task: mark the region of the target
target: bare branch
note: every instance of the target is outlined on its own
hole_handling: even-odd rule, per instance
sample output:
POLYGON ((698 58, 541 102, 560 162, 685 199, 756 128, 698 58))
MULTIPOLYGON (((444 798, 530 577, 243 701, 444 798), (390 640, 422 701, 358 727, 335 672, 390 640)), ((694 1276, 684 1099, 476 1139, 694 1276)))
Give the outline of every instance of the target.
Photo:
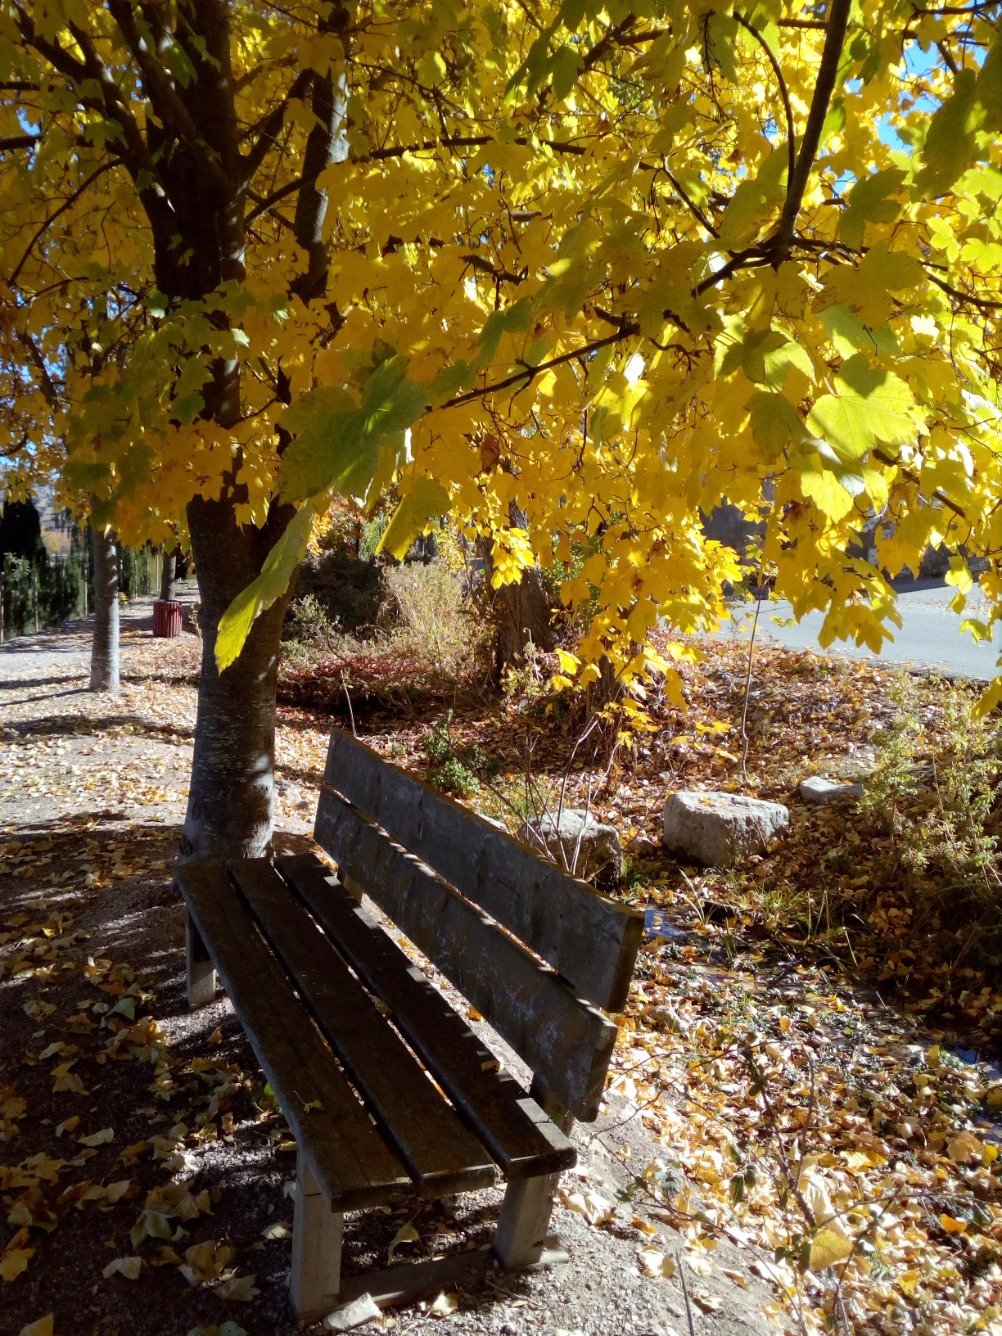
POLYGON ((21 149, 34 147, 39 142, 40 136, 29 134, 23 134, 24 135, 11 136, 4 138, 0 138, 0 152, 12 151, 21 149))
POLYGON ((772 49, 761 33, 746 19, 739 13, 735 11, 732 18, 751 35, 763 50, 776 78, 783 104, 786 122, 788 157, 788 181, 793 179, 796 163, 796 151, 792 109, 788 91, 782 69, 772 49))
POLYGON ((291 101, 303 98, 316 76, 312 69, 303 69, 299 73, 280 102, 260 123, 251 133, 256 133, 256 141, 242 160, 244 182, 249 183, 263 162, 269 150, 273 149, 275 140, 282 128, 286 112, 291 101))

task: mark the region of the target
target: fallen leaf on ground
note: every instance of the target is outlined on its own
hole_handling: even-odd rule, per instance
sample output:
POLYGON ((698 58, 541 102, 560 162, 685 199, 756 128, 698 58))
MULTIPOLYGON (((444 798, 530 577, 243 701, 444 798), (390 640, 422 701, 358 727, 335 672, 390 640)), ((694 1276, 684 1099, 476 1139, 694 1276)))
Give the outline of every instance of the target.
POLYGON ((114 1259, 103 1269, 102 1274, 104 1278, 109 1278, 118 1273, 129 1280, 135 1280, 139 1277, 142 1265, 142 1259, 138 1256, 127 1256, 114 1259))

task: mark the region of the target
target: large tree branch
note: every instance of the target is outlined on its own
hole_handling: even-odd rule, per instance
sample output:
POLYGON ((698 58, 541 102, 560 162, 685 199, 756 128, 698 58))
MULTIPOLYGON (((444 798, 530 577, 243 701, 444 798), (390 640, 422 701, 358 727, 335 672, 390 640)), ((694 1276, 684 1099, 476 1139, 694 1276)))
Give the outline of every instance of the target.
POLYGON ((130 0, 107 0, 107 6, 140 70, 146 92, 159 118, 174 126, 186 143, 200 155, 200 165, 216 190, 231 194, 236 183, 230 180, 216 151, 204 136, 176 90, 171 75, 156 57, 135 21, 130 0))
POLYGON ((776 232, 767 244, 770 261, 776 268, 787 258, 805 192, 815 161, 836 80, 845 42, 852 0, 830 0, 822 54, 807 122, 794 167, 788 179, 786 199, 776 232))
POLYGON ((274 149, 276 139, 283 126, 286 112, 291 102, 303 98, 317 76, 313 70, 308 68, 300 71, 279 104, 249 133, 256 134, 256 141, 242 159, 242 175, 245 183, 249 184, 269 152, 274 149))
POLYGON ((54 381, 41 351, 29 333, 19 329, 16 334, 18 340, 24 348, 35 371, 39 387, 47 403, 54 411, 60 409, 61 403, 58 389, 54 381))

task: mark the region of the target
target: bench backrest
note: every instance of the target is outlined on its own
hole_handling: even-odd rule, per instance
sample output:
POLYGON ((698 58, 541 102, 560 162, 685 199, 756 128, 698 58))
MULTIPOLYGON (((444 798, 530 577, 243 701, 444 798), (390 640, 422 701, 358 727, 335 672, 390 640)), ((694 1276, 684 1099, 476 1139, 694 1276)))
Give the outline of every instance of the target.
POLYGON ((597 1008, 619 1011, 624 1004, 642 934, 642 915, 559 870, 489 823, 400 770, 345 733, 332 732, 314 838, 362 888, 529 1064, 543 1086, 578 1118, 595 1117, 617 1028, 597 1008))

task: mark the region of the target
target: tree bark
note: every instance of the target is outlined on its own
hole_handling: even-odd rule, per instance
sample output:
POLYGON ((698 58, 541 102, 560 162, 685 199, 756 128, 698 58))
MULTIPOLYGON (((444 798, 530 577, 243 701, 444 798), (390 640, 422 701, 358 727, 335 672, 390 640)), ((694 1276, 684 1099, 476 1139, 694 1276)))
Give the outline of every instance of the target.
POLYGON ((91 527, 91 542, 94 588, 94 624, 89 685, 91 690, 117 693, 120 688, 120 633, 119 584, 116 546, 113 534, 96 526, 91 527))
POLYGON ((171 601, 174 596, 174 586, 176 570, 176 560, 177 556, 176 549, 168 551, 164 548, 159 601, 171 601))
MULTIPOLYGON (((518 582, 503 585, 496 591, 492 605, 495 621, 494 656, 495 681, 500 683, 505 671, 525 663, 527 643, 542 652, 550 652, 556 647, 557 639, 552 623, 553 605, 544 584, 541 568, 534 566, 525 570, 518 582)), ((509 504, 509 521, 515 527, 526 528, 528 523, 525 512, 514 501, 509 504)), ((486 574, 490 579, 491 567, 489 548, 486 554, 486 574)))
POLYGON ((241 528, 235 522, 232 504, 195 498, 188 507, 188 522, 201 598, 202 658, 189 799, 181 843, 180 862, 268 856, 271 849, 274 803, 274 760, 276 685, 281 630, 289 593, 257 618, 237 660, 221 675, 214 659, 219 619, 233 598, 258 575, 266 555, 293 514, 291 506, 278 511, 263 529, 241 528))
POLYGON ((555 648, 556 637, 551 623, 552 605, 538 566, 524 570, 520 581, 502 586, 496 592, 493 605, 495 617, 495 675, 499 682, 506 669, 517 666, 525 661, 527 644, 531 643, 538 651, 549 652, 555 648))

